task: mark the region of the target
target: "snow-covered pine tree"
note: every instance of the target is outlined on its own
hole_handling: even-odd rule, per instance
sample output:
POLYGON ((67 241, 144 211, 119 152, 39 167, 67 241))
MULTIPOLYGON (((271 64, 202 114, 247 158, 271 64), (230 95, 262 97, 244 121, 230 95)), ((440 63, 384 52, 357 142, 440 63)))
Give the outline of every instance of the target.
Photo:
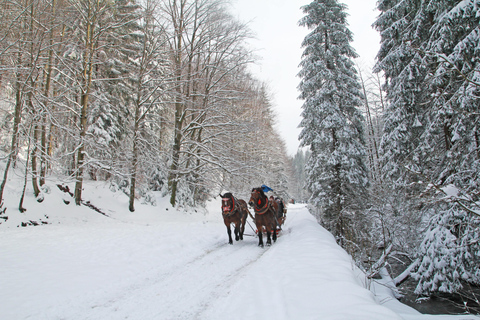
POLYGON ((295 201, 306 202, 309 197, 308 190, 305 188, 306 182, 305 166, 307 161, 310 156, 310 152, 299 149, 292 159, 292 165, 294 173, 293 172, 294 180, 294 184, 290 191, 290 193, 295 201))
POLYGON ((477 169, 480 155, 479 122, 479 112, 480 78, 479 74, 480 64, 480 30, 479 26, 480 18, 480 5, 478 1, 462 1, 455 4, 450 1, 430 1, 431 14, 435 21, 425 54, 435 67, 432 72, 428 90, 432 98, 428 101, 429 113, 429 125, 422 140, 422 144, 419 153, 428 154, 437 165, 429 174, 431 180, 442 185, 453 183, 462 192, 462 196, 471 197, 477 193, 479 180, 477 169))
POLYGON ((416 207, 404 208, 426 218, 427 230, 416 253, 420 262, 415 277, 419 281, 416 293, 428 295, 436 291, 455 292, 462 288, 462 280, 478 284, 479 278, 478 217, 474 206, 478 205, 479 167, 478 111, 479 84, 478 78, 479 62, 479 2, 472 0, 457 1, 439 0, 419 1, 409 0, 405 1, 385 0, 377 3, 381 13, 374 26, 381 32, 382 43, 376 68, 385 72, 387 83, 386 88, 389 104, 385 114, 385 127, 382 142, 384 173, 397 187, 405 190, 405 198, 415 199, 416 207))
POLYGON ((157 2, 148 0, 142 2, 142 8, 133 1, 124 1, 118 19, 125 22, 123 26, 126 30, 120 34, 121 44, 119 50, 121 59, 120 63, 125 65, 123 78, 121 84, 125 93, 123 97, 129 118, 126 133, 125 145, 128 150, 129 198, 129 210, 133 212, 136 194, 145 196, 144 201, 150 201, 147 191, 149 185, 161 186, 166 175, 165 159, 161 159, 162 149, 162 133, 166 130, 161 126, 165 121, 161 118, 164 112, 166 96, 166 76, 167 63, 166 36, 154 18, 157 2))
MULTIPOLYGON (((132 115, 131 108, 134 98, 134 93, 135 84, 133 80, 136 75, 135 65, 142 53, 142 43, 144 40, 144 36, 141 30, 140 19, 142 14, 140 5, 134 0, 114 0, 115 7, 112 11, 109 19, 115 27, 108 32, 105 46, 100 55, 102 58, 101 71, 105 80, 99 83, 103 93, 110 103, 108 112, 113 112, 108 116, 101 110, 92 110, 94 114, 93 118, 105 118, 106 124, 102 123, 92 122, 93 130, 103 131, 107 124, 114 128, 116 137, 123 138, 127 135, 128 121, 132 115)), ((113 136, 109 135, 112 140, 116 138, 113 136)), ((116 170, 121 170, 124 168, 116 168, 116 170)), ((102 108, 107 109, 104 105, 102 108)))
POLYGON ((387 246, 390 242, 399 247, 394 248, 414 255, 414 251, 420 239, 412 237, 411 233, 418 234, 420 230, 420 216, 418 212, 418 196, 422 186, 414 183, 420 181, 419 177, 415 174, 425 159, 420 160, 414 153, 420 143, 420 137, 425 128, 425 83, 428 72, 422 55, 428 35, 430 20, 426 14, 423 2, 412 0, 380 0, 377 4, 380 14, 374 24, 381 37, 381 44, 374 71, 383 72, 385 79, 385 88, 387 104, 383 114, 383 131, 380 146, 380 156, 381 174, 383 182, 382 189, 383 193, 376 204, 380 217, 381 227, 377 228, 383 235, 388 234, 392 237, 385 237, 383 245, 387 246))
POLYGON ((436 292, 452 293, 461 290, 465 282, 480 285, 480 270, 478 266, 479 260, 480 245, 478 240, 480 235, 479 226, 480 219, 471 216, 457 204, 443 202, 438 205, 431 207, 432 211, 428 229, 418 251, 419 265, 413 276, 418 282, 415 293, 421 295, 429 295, 436 292))
POLYGON ((404 166, 412 163, 412 151, 419 145, 419 136, 424 131, 423 118, 424 114, 422 104, 425 100, 425 78, 428 71, 423 60, 420 50, 425 47, 425 42, 428 37, 427 33, 430 23, 426 16, 422 6, 419 1, 411 0, 403 1, 393 0, 384 0, 378 2, 378 8, 381 13, 374 25, 381 35, 381 47, 378 53, 375 71, 383 71, 386 79, 386 89, 388 104, 384 116, 384 128, 381 146, 383 175, 397 182, 400 186, 404 183, 410 183, 411 176, 404 166))
POLYGON ((311 155, 306 166, 307 184, 312 194, 309 201, 322 211, 321 219, 343 245, 347 246, 350 241, 355 241, 355 223, 361 220, 362 204, 366 203, 368 180, 364 157, 365 157, 363 127, 363 118, 358 109, 363 99, 357 75, 352 59, 358 56, 350 45, 352 34, 347 25, 346 6, 335 0, 316 0, 301 8, 305 14, 299 24, 312 30, 305 38, 302 45, 304 49, 299 76, 302 78, 299 87, 301 93, 300 98, 304 99, 300 134, 301 146, 310 147, 311 155))
POLYGON ((480 80, 478 75, 480 56, 478 49, 480 45, 480 2, 468 0, 457 2, 431 0, 426 6, 433 23, 425 55, 434 67, 429 81, 428 93, 433 98, 426 101, 428 109, 428 123, 417 152, 424 159, 428 160, 422 170, 429 181, 437 186, 430 194, 434 201, 424 208, 430 218, 427 232, 419 251, 420 265, 415 275, 418 282, 416 293, 428 295, 437 291, 446 292, 459 292, 465 282, 480 284, 480 272, 479 217, 475 213, 478 208, 478 190, 480 181, 479 126, 479 100, 480 80))

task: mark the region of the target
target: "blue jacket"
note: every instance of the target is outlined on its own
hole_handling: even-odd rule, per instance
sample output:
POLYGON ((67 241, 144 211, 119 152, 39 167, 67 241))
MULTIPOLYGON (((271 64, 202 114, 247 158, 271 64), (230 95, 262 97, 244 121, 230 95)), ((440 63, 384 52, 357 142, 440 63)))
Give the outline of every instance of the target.
POLYGON ((267 193, 268 191, 272 191, 274 190, 265 185, 262 185, 261 187, 264 193, 267 193))

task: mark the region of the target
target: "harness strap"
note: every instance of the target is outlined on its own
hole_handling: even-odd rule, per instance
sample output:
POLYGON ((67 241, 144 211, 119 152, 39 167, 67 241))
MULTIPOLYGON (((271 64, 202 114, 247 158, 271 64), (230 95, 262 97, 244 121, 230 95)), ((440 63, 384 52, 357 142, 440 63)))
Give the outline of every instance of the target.
POLYGON ((261 215, 267 212, 269 208, 269 202, 268 198, 266 198, 266 202, 264 206, 265 207, 263 207, 259 209, 258 210, 256 204, 254 208, 255 209, 255 213, 261 215))
MULTIPOLYGON (((234 196, 232 195, 231 201, 232 199, 233 205, 232 203, 231 209, 228 213, 227 216, 229 216, 236 210, 238 205, 238 201, 234 201, 236 200, 234 196)), ((223 198, 221 199, 226 201, 230 200, 230 198, 223 198)), ((224 210, 223 212, 225 212, 224 210)))

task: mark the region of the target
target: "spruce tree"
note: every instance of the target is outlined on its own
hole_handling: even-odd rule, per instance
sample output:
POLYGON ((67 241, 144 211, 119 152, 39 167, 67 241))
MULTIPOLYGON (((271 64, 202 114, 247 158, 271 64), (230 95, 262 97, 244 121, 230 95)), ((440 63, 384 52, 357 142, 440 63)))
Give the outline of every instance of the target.
POLYGON ((432 68, 428 89, 430 98, 425 103, 428 109, 428 122, 417 152, 423 158, 428 160, 422 170, 424 174, 436 187, 429 190, 433 201, 426 206, 430 219, 427 231, 418 253, 420 261, 419 267, 415 275, 419 282, 415 291, 419 294, 430 294, 437 291, 446 292, 456 292, 461 291, 465 282, 480 284, 480 270, 478 263, 480 256, 479 234, 478 229, 480 222, 478 214, 478 196, 480 160, 480 147, 478 135, 479 125, 479 93, 480 85, 478 74, 480 58, 478 49, 480 42, 480 9, 474 1, 463 1, 459 3, 445 1, 429 1, 426 7, 433 23, 425 54, 432 68))
MULTIPOLYGON (((385 125, 382 143, 384 177, 390 178, 398 193, 399 189, 405 190, 405 212, 411 212, 422 218, 426 226, 426 233, 419 233, 416 255, 420 261, 415 276, 419 282, 415 293, 428 295, 437 291, 452 292, 461 290, 463 281, 479 284, 480 271, 478 264, 478 229, 479 221, 477 213, 479 170, 478 108, 479 86, 478 75, 479 19, 478 2, 441 0, 416 1, 382 0, 377 3, 381 13, 374 25, 381 34, 381 48, 378 54, 377 70, 385 73, 387 83, 386 88, 389 104, 385 113, 385 125)), ((421 230, 424 226, 420 224, 416 229, 421 230)))
POLYGON ((310 201, 322 211, 322 219, 326 227, 330 229, 341 243, 345 244, 354 239, 354 224, 361 215, 362 203, 366 202, 368 178, 364 161, 365 157, 363 127, 363 118, 358 108, 362 103, 362 96, 356 70, 352 61, 357 55, 350 45, 352 34, 347 25, 346 6, 335 0, 316 0, 301 8, 306 15, 300 20, 300 25, 308 28, 312 31, 306 36, 302 44, 304 51, 302 56, 299 88, 301 92, 300 99, 304 99, 300 134, 301 146, 310 148, 311 154, 306 166, 307 185, 311 193, 310 201))
POLYGON ((383 71, 386 79, 386 88, 388 104, 384 117, 384 131, 381 143, 383 173, 385 177, 395 181, 401 186, 402 183, 409 183, 412 178, 404 167, 413 158, 412 153, 419 144, 419 137, 424 129, 424 113, 423 106, 425 90, 424 89, 427 70, 421 53, 424 49, 425 41, 428 37, 426 33, 430 25, 429 20, 425 18, 424 10, 419 1, 411 0, 404 1, 392 0, 379 1, 378 8, 381 13, 374 25, 381 35, 381 47, 377 56, 376 72, 383 71))

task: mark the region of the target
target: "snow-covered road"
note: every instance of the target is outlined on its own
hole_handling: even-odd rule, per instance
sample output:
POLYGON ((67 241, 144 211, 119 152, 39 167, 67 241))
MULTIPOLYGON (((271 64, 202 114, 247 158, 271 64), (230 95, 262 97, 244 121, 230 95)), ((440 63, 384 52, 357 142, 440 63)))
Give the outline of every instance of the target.
POLYGON ((110 319, 116 315, 126 315, 130 318, 137 319, 193 319, 202 318, 202 313, 207 310, 212 302, 228 293, 229 289, 252 263, 256 262, 265 251, 253 250, 251 245, 241 243, 234 249, 223 241, 206 251, 202 254, 174 264, 166 269, 160 267, 158 272, 122 291, 108 298, 106 302, 95 306, 95 311, 88 319, 110 319))
MULTIPOLYGON (((377 301, 389 301, 383 296, 376 296, 364 287, 361 274, 353 265, 350 258, 335 242, 332 236, 319 225, 304 206, 294 205, 289 207, 286 224, 277 242, 270 247, 258 248, 256 237, 246 236, 244 241, 228 245, 227 236, 220 212, 220 203, 214 201, 206 214, 169 211, 160 206, 149 212, 149 206, 142 206, 134 213, 111 214, 107 217, 88 211, 83 207, 65 206, 51 213, 49 226, 22 228, 0 228, 0 291, 1 319, 139 319, 277 319, 439 319, 439 316, 425 316, 392 301, 383 305, 377 301)), ((448 316, 441 319, 479 319, 472 316, 448 316)), ((252 229, 248 225, 245 233, 252 234, 252 229)))

